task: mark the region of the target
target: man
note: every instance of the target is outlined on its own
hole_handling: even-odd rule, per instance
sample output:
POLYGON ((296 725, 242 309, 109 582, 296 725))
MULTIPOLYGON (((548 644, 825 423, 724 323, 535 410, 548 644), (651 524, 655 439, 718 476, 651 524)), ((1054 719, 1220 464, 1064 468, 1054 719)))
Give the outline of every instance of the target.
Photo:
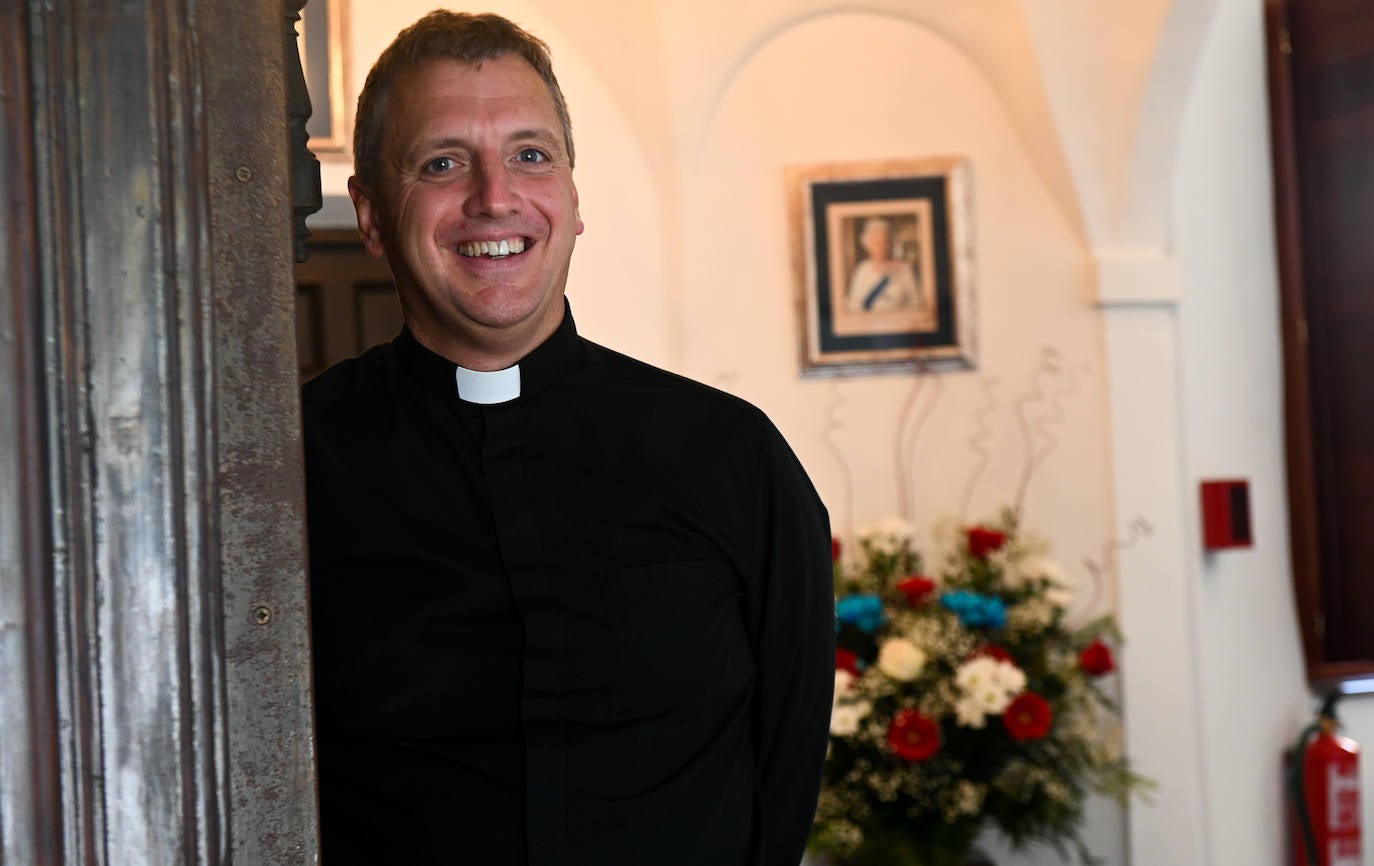
POLYGON ((891 229, 888 219, 878 217, 866 219, 860 233, 860 244, 867 256, 858 263, 852 273, 845 307, 851 312, 879 312, 924 306, 924 300, 919 291, 909 262, 892 258, 891 229))
POLYGON ((563 293, 579 220, 570 122, 543 43, 501 18, 434 12, 403 32, 378 60, 360 97, 351 192, 366 248, 390 262, 406 322, 399 337, 319 376, 304 391, 323 860, 327 864, 476 864, 480 866, 796 866, 811 822, 824 758, 833 676, 833 602, 826 512, 791 452, 765 416, 744 402, 579 339, 563 293))

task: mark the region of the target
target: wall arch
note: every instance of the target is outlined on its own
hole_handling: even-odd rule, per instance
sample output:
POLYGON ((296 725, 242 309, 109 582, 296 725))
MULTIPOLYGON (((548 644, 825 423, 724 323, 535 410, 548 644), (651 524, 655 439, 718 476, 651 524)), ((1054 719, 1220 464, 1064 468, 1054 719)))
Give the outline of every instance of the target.
POLYGON ((769 21, 741 38, 743 45, 715 81, 700 126, 703 136, 710 127, 735 78, 762 51, 797 28, 840 17, 865 14, 931 31, 967 59, 999 98, 1017 136, 1065 219, 1083 233, 1081 208, 1052 116, 1046 92, 1020 4, 1014 0, 998 0, 992 3, 977 4, 917 3, 813 4, 811 8, 769 21))

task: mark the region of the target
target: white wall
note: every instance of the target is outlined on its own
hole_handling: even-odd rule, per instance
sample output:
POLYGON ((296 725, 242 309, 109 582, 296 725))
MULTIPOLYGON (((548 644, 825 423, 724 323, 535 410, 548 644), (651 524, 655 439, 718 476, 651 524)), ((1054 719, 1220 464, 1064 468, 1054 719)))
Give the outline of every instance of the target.
MULTIPOLYGON (((1141 516, 1156 530, 1121 557, 1122 584, 1110 583, 1099 605, 1120 605, 1129 638, 1122 677, 1131 748, 1162 785, 1155 805, 1131 810, 1129 839, 1116 809, 1096 806, 1090 834, 1107 862, 1145 866, 1221 866, 1284 863, 1280 825, 1279 754, 1308 716, 1289 577, 1280 405, 1280 375, 1261 24, 1258 0, 1152 0, 1092 4, 1091 15, 1062 0, 876 0, 855 5, 815 0, 657 0, 620 15, 608 0, 513 0, 500 10, 548 38, 573 115, 579 158, 576 176, 588 229, 575 254, 570 293, 581 329, 594 339, 740 394, 765 409, 789 438, 829 504, 837 530, 907 509, 920 524, 959 509, 979 465, 973 446, 985 401, 992 460, 974 488, 968 517, 982 516, 1013 496, 1026 460, 1012 404, 1039 386, 1063 393, 1056 448, 1039 468, 1027 498, 1027 515, 1077 577, 1141 516), (974 373, 801 380, 783 165, 952 153, 968 155, 973 163, 981 361, 974 373), (1202 557, 1195 485, 1201 478, 1238 475, 1251 479, 1256 548, 1202 557), (912 448, 914 503, 899 502, 893 454, 905 400, 932 408, 912 448)), ((389 4, 353 3, 353 93, 372 59, 395 32, 433 6, 429 0, 394 0, 389 4)), ((1374 736, 1374 702, 1351 700, 1344 710, 1356 739, 1374 736)), ((1050 864, 1054 856, 999 853, 998 864, 1050 864)), ((346 166, 326 169, 326 194, 342 195, 346 166)))
MULTIPOLYGON (((902 403, 919 381, 911 374, 803 381, 799 376, 798 291, 791 264, 783 165, 933 154, 963 154, 974 166, 978 315, 982 337, 978 372, 939 375, 939 402, 915 454, 916 520, 920 524, 957 511, 976 459, 967 440, 977 432, 976 413, 990 386, 998 405, 991 417, 994 461, 971 501, 970 516, 990 515, 1012 498, 1024 460, 1010 401, 1029 392, 1044 349, 1053 348, 1077 386, 1064 407, 1073 419, 1056 431, 1064 440, 1034 479, 1028 517, 1043 526, 1072 501, 1103 501, 1107 491, 1098 316, 1081 301, 1087 289, 1081 247, 1028 161, 995 94, 966 56, 923 26, 880 14, 839 13, 806 19, 775 33, 739 64, 710 119, 700 152, 683 156, 693 180, 685 194, 683 323, 686 329, 684 370, 698 379, 726 384, 767 410, 788 436, 829 502, 839 528, 899 513, 893 453, 902 403), (826 452, 822 435, 835 400, 844 429, 836 433, 857 491, 852 509, 845 508, 840 465, 826 452)), ((1096 551, 1108 531, 1101 516, 1053 525, 1070 550, 1096 551)))
MULTIPOLYGON (((1251 482, 1255 546, 1249 550, 1194 556, 1191 564, 1198 611, 1198 655, 1203 693, 1211 863, 1282 863, 1281 754, 1312 715, 1313 702, 1305 686, 1289 566, 1282 407, 1282 372, 1261 5, 1240 0, 1226 0, 1211 29, 1186 116, 1175 190, 1176 247, 1184 272, 1184 300, 1179 310, 1185 476, 1191 485, 1204 478, 1245 477, 1251 482)), ((1368 742, 1374 734, 1374 708, 1368 698, 1351 698, 1342 706, 1353 737, 1368 742)), ((1198 504, 1190 498, 1186 515, 1192 550, 1201 550, 1198 504)), ((1374 815, 1374 798, 1365 797, 1365 827, 1374 815)), ((1374 777, 1367 760, 1364 769, 1366 790, 1374 777)))

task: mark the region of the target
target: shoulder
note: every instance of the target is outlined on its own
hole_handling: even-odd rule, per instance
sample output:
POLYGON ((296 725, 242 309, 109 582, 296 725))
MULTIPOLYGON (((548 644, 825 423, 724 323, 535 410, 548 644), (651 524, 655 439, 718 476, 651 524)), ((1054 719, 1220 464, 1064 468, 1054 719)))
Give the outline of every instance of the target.
POLYGON ((763 410, 740 397, 584 340, 587 353, 585 391, 566 395, 578 405, 579 415, 597 420, 569 421, 571 432, 584 423, 615 432, 608 441, 615 441, 624 460, 662 468, 667 475, 681 480, 684 487, 700 491, 701 500, 719 503, 719 496, 729 495, 735 506, 765 508, 765 499, 781 494, 820 506, 820 502, 804 470, 786 439, 763 410))
POLYGON ((388 399, 389 379, 386 371, 390 349, 387 343, 372 348, 361 355, 338 363, 305 384, 301 392, 302 419, 307 435, 315 428, 336 423, 341 419, 349 417, 366 417, 382 401, 388 399))
POLYGON ((769 484, 761 477, 779 473, 792 476, 801 470, 789 445, 765 412, 743 398, 588 342, 585 388, 567 395, 583 420, 570 422, 572 429, 598 428, 619 445, 627 459, 632 455, 676 465, 679 471, 697 476, 693 483, 739 488, 755 483, 761 489, 769 484))
POLYGON ((660 411, 672 414, 686 413, 728 424, 759 428, 771 428, 772 424, 762 410, 742 398, 679 374, 671 372, 591 342, 584 340, 589 367, 596 379, 607 385, 618 401, 623 401, 639 411, 660 411))

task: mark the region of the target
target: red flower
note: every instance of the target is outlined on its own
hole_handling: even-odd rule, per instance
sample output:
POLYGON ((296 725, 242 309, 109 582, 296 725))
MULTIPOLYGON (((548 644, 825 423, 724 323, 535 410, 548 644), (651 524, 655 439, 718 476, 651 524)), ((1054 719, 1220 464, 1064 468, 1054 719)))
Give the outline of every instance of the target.
POLYGON ((981 646, 971 654, 970 658, 987 657, 1000 661, 1014 664, 1013 658, 1010 652, 1004 648, 995 644, 988 643, 981 646))
POLYGON ((858 658, 854 652, 843 649, 837 649, 835 666, 837 670, 845 670, 857 677, 859 675, 858 658))
POLYGON ((840 557, 842 548, 840 540, 836 537, 832 536, 832 561, 837 561, 840 557))
POLYGON ((1049 704, 1043 697, 1031 692, 1024 692, 1008 706, 1003 716, 1004 725, 1013 738, 1020 742, 1042 738, 1048 734, 1052 721, 1052 712, 1049 704))
POLYGON ((909 762, 924 761, 933 756, 941 746, 940 730, 937 723, 914 709, 907 709, 897 713, 894 717, 889 730, 888 738, 890 746, 900 757, 909 762))
POLYGON ((936 588, 936 582, 924 576, 912 575, 896 583, 896 588, 906 596, 909 604, 914 607, 923 604, 936 588))
POLYGON ((1100 676, 1116 670, 1111 648, 1100 640, 1095 640, 1081 651, 1079 658, 1080 666, 1087 673, 1094 676, 1100 676))
POLYGON ((986 559, 989 554, 1001 548, 1006 542, 1008 538, 1007 533, 978 526, 967 529, 967 541, 970 554, 977 559, 986 559))

